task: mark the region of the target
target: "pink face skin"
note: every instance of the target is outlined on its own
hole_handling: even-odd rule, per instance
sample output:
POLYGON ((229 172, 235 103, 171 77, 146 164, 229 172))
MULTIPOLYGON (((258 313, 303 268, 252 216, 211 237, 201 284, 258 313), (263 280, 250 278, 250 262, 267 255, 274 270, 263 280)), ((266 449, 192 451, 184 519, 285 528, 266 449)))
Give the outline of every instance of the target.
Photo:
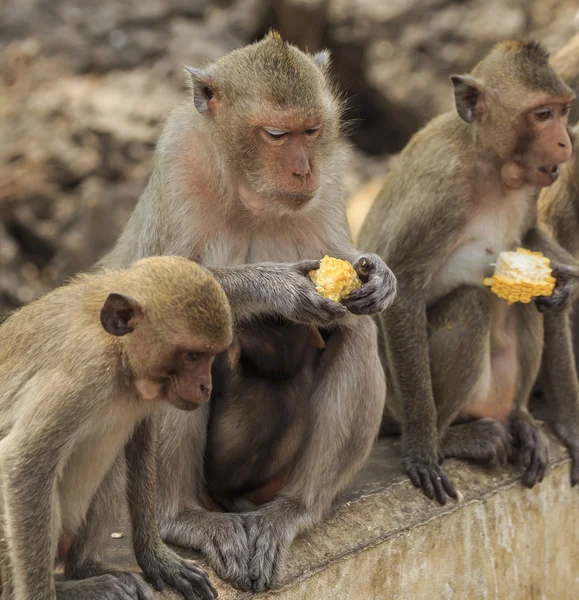
POLYGON ((255 124, 247 134, 251 145, 255 150, 260 166, 260 180, 268 182, 265 190, 259 189, 244 182, 239 183, 239 197, 247 210, 257 216, 263 215, 271 210, 270 203, 273 197, 288 210, 297 211, 306 206, 315 195, 319 186, 319 167, 318 163, 319 143, 323 128, 320 120, 302 117, 291 113, 286 115, 273 115, 264 123, 255 124))
MULTIPOLYGON (((550 186, 559 176, 559 165, 571 159, 573 151, 568 129, 568 119, 570 107, 574 97, 569 97, 566 102, 562 103, 560 98, 545 101, 527 111, 524 116, 525 140, 520 156, 516 160, 524 169, 526 182, 541 187, 550 186)), ((511 168, 506 171, 507 178, 511 177, 515 183, 518 178, 515 168, 511 168)))
POLYGON ((202 349, 176 350, 169 366, 165 369, 163 374, 156 377, 137 379, 135 385, 142 399, 148 402, 167 401, 181 410, 192 411, 210 399, 212 387, 211 368, 214 359, 217 352, 213 349, 209 352, 206 347, 202 349))

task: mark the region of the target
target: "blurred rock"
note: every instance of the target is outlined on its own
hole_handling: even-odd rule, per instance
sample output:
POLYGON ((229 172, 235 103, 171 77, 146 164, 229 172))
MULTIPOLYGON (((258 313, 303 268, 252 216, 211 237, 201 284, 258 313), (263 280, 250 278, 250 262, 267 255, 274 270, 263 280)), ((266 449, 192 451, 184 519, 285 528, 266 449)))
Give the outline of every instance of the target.
POLYGON ((577 0, 213 0, 4 0, 0 5, 0 313, 39 296, 78 271, 89 268, 113 244, 144 187, 151 168, 155 143, 170 107, 186 99, 184 64, 200 65, 262 36, 271 26, 279 28, 285 38, 312 52, 327 46, 333 53, 333 73, 347 95, 346 116, 356 149, 345 179, 349 195, 363 189, 349 208, 353 226, 356 230, 386 171, 388 154, 400 150, 415 130, 450 104, 448 74, 469 70, 495 42, 506 37, 537 36, 552 50, 562 45, 573 33, 577 0))

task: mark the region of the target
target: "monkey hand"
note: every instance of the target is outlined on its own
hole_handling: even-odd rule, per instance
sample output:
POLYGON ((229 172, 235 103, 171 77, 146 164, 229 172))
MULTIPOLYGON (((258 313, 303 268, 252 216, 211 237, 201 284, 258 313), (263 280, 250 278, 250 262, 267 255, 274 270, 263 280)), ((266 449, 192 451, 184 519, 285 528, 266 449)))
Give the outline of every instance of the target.
POLYGON ((345 316, 346 308, 339 303, 321 296, 317 291, 309 276, 309 271, 319 269, 320 261, 309 260, 294 264, 268 264, 266 276, 270 281, 272 293, 272 301, 275 311, 290 321, 309 324, 314 323, 322 326, 327 325, 345 316))
POLYGON ((218 595, 205 572, 194 564, 185 560, 161 543, 157 548, 149 552, 141 552, 137 559, 146 579, 151 583, 156 590, 163 590, 166 583, 180 591, 186 600, 214 600, 218 595))
POLYGON ((529 414, 522 413, 514 413, 509 419, 508 425, 513 439, 513 446, 515 458, 524 470, 523 479, 523 484, 527 487, 531 488, 537 483, 543 480, 548 464, 548 447, 546 438, 540 427, 529 414))
POLYGON ((456 500, 458 496, 455 488, 436 460, 415 455, 409 455, 402 458, 403 467, 410 478, 414 486, 422 490, 429 499, 436 499, 441 505, 445 505, 448 496, 456 500))
POLYGON ((579 293, 579 268, 567 265, 559 265, 553 269, 552 276, 556 278, 555 288, 551 296, 543 296, 535 298, 535 303, 539 311, 543 313, 554 312, 560 311, 570 306, 576 300, 579 293))
POLYGON ((255 593, 275 586, 286 559, 287 553, 292 542, 304 517, 301 509, 298 503, 283 497, 277 497, 273 501, 253 512, 245 513, 243 517, 250 551, 249 575, 252 582, 252 588, 255 593))
POLYGON ((571 460, 571 467, 570 472, 571 486, 573 487, 579 484, 579 424, 576 419, 569 418, 559 419, 553 423, 555 431, 559 438, 564 442, 568 449, 571 460))
POLYGON ((392 304, 396 296, 396 279, 393 273, 377 254, 363 254, 353 266, 363 283, 361 287, 351 292, 348 297, 341 302, 351 313, 361 315, 372 315, 380 313, 392 304))

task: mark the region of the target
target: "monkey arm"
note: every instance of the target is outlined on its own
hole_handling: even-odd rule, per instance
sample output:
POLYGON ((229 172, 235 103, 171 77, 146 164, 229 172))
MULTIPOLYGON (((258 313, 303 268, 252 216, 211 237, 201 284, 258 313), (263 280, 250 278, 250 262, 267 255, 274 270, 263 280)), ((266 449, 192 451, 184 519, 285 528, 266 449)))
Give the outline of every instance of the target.
POLYGON ((192 563, 188 563, 162 543, 157 524, 156 487, 156 430, 154 418, 150 417, 141 421, 137 426, 125 450, 128 465, 127 474, 127 488, 130 512, 133 530, 134 550, 137 561, 143 572, 158 591, 164 588, 164 582, 168 583, 189 597, 192 587, 202 600, 213 600, 217 595, 205 572, 192 563))
POLYGON ((319 267, 319 261, 313 260, 295 264, 287 263, 262 263, 226 268, 212 268, 208 269, 221 284, 231 305, 234 321, 245 320, 257 315, 277 313, 291 321, 326 325, 346 315, 346 308, 334 301, 324 298, 318 293, 308 276, 308 272, 319 267))
POLYGON ((79 411, 75 401, 80 397, 75 391, 73 383, 62 373, 44 372, 30 380, 18 399, 20 413, 10 433, 2 442, 2 480, 5 522, 15 594, 15 598, 39 598, 54 597, 53 567, 59 528, 56 503, 57 485, 57 470, 71 451, 72 442, 79 427, 94 417, 90 410, 79 411))

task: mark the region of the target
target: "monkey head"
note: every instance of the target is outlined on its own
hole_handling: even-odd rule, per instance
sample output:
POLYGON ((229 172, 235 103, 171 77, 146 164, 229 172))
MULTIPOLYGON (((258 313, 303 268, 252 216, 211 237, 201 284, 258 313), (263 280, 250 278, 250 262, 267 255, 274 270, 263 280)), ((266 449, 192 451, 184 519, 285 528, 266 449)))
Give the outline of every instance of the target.
POLYGON ((119 280, 119 291, 109 294, 101 308, 101 323, 106 332, 119 338, 124 362, 139 394, 146 401, 166 401, 183 410, 193 410, 209 400, 212 386, 211 367, 215 356, 230 346, 232 339, 231 315, 228 301, 220 285, 208 272, 192 261, 175 257, 153 257, 139 261, 124 272, 119 280))
POLYGON ((470 76, 451 75, 454 88, 456 107, 461 118, 473 126, 475 135, 484 151, 497 158, 500 164, 503 181, 509 187, 519 187, 525 184, 542 187, 550 186, 559 177, 559 165, 572 157, 572 145, 568 129, 568 121, 570 108, 576 95, 564 82, 549 63, 549 55, 537 42, 523 43, 510 41, 498 44, 476 67, 470 76))
POLYGON ((341 107, 328 76, 329 54, 324 51, 312 56, 283 41, 277 33, 271 32, 263 40, 227 54, 205 70, 189 68, 194 106, 205 121, 206 130, 226 163, 227 171, 234 174, 238 198, 252 215, 283 214, 301 210, 313 202, 321 182, 329 177, 329 162, 340 134, 340 117, 341 107))

